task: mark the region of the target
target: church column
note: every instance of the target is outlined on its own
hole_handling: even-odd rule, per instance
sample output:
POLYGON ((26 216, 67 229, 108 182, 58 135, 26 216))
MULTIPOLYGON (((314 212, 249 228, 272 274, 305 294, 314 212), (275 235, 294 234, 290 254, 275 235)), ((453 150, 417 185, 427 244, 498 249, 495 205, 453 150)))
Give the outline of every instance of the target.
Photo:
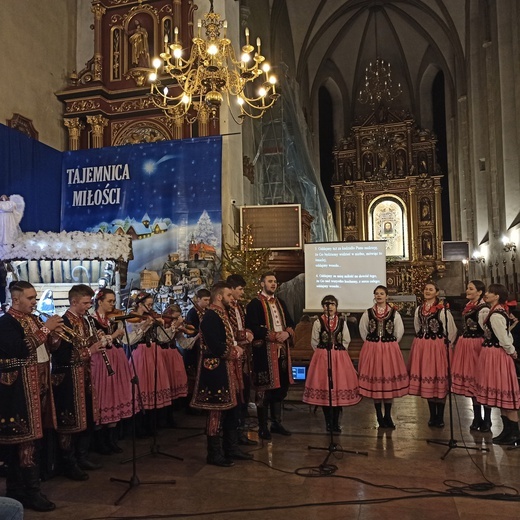
POLYGON ((80 138, 81 132, 86 126, 77 118, 70 118, 64 119, 64 126, 66 126, 68 130, 69 138, 69 144, 68 149, 72 151, 75 150, 79 150, 80 138))
POLYGON ((361 189, 358 193, 358 214, 360 218, 361 228, 361 235, 360 240, 368 240, 367 231, 367 216, 365 213, 365 192, 361 189))
POLYGON ((436 237, 437 235, 436 244, 436 257, 440 260, 442 257, 441 243, 438 238, 442 236, 442 208, 441 195, 442 189, 440 185, 440 178, 435 178, 434 182, 435 182, 434 190, 435 196, 435 215, 436 237))
POLYGON ((452 222, 452 228, 456 231, 455 235, 456 239, 463 237, 475 245, 474 193, 470 157, 470 142, 468 123, 468 101, 467 96, 460 96, 458 100, 458 133, 459 139, 460 161, 463 172, 454 172, 459 174, 454 176, 455 180, 462 173, 464 185, 460 181, 454 182, 450 189, 455 188, 453 199, 458 201, 463 206, 458 208, 454 215, 461 215, 455 222, 452 222), (462 226, 459 220, 465 213, 464 226, 462 226), (463 188, 463 200, 461 200, 460 191, 461 185, 463 188))
POLYGON ((108 119, 100 115, 94 116, 87 116, 87 122, 91 125, 92 131, 92 148, 98 148, 103 147, 103 139, 104 129, 108 124, 108 119))
POLYGON ((417 217, 418 213, 416 188, 415 184, 408 188, 409 196, 409 213, 408 217, 409 233, 409 249, 411 261, 417 261, 419 258, 419 250, 418 246, 419 234, 417 217))
POLYGON ((102 31, 101 20, 106 11, 105 7, 100 4, 100 0, 94 0, 91 10, 95 16, 94 31, 94 60, 93 81, 102 81, 102 31))
POLYGON ((343 230, 342 220, 342 215, 341 192, 341 186, 334 186, 334 197, 335 205, 336 223, 336 227, 338 239, 340 242, 344 239, 342 230, 343 230))

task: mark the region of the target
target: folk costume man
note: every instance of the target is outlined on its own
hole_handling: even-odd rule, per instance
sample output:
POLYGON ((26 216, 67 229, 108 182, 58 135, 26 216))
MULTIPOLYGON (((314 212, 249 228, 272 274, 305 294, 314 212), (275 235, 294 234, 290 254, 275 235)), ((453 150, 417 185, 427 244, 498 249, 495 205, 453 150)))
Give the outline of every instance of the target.
POLYGON ((8 312, 0 318, 0 444, 9 445, 8 471, 6 481, 6 495, 19 501, 27 508, 42 512, 55 510, 55 505, 40 493, 40 472, 37 450, 39 441, 43 436, 44 428, 55 428, 55 416, 50 381, 49 346, 53 340, 52 331, 59 330, 63 320, 57 316, 50 318, 45 325, 32 314, 36 306, 36 291, 30 283, 23 281, 14 281, 9 286, 12 299, 12 305, 8 312))
POLYGON ((229 317, 237 343, 244 351, 242 358, 242 374, 244 383, 243 402, 239 407, 239 437, 238 442, 242 445, 256 445, 257 441, 252 440, 247 437, 245 425, 248 412, 248 404, 250 399, 251 389, 251 345, 253 338, 253 333, 245 325, 245 309, 242 302, 244 298, 244 291, 246 284, 245 278, 238 274, 233 274, 227 277, 226 281, 231 287, 233 299, 229 309, 229 317))
POLYGON ((93 428, 99 421, 96 397, 91 380, 91 356, 105 347, 107 341, 99 340, 97 335, 85 317, 92 304, 93 291, 88 285, 80 284, 72 287, 69 293, 70 306, 63 317, 67 339, 62 338, 52 352, 52 382, 55 401, 60 447, 64 464, 64 475, 72 480, 87 480, 89 475, 82 470, 98 469, 102 467, 88 459, 88 452, 93 428))
POLYGON ((228 468, 234 464, 233 460, 251 460, 252 455, 241 452, 238 445, 238 405, 241 401, 242 378, 241 365, 242 348, 237 345, 228 316, 227 310, 232 300, 231 288, 224 282, 219 282, 211 288, 211 304, 205 313, 200 326, 201 336, 201 350, 194 393, 191 403, 192 407, 208 411, 207 426, 207 463, 228 468))
MULTIPOLYGON (((205 289, 199 289, 196 294, 196 298, 193 306, 188 312, 185 320, 187 324, 192 325, 196 331, 191 337, 196 337, 200 328, 200 324, 206 310, 210 304, 210 300, 211 294, 209 290, 205 289)), ((196 375, 198 360, 200 349, 200 341, 198 338, 190 350, 184 350, 184 362, 188 379, 188 393, 191 395, 193 391, 193 386, 196 375)))
POLYGON ((259 426, 259 437, 267 440, 271 439, 271 433, 276 433, 288 436, 292 434, 282 424, 282 403, 288 392, 289 385, 293 383, 292 374, 292 368, 289 347, 294 335, 294 324, 284 302, 274 295, 278 285, 275 274, 271 271, 261 275, 261 292, 246 306, 246 327, 253 332, 254 338, 252 345, 252 363, 253 385, 257 392, 257 410, 259 426), (269 407, 271 411, 271 431, 267 425, 269 407))

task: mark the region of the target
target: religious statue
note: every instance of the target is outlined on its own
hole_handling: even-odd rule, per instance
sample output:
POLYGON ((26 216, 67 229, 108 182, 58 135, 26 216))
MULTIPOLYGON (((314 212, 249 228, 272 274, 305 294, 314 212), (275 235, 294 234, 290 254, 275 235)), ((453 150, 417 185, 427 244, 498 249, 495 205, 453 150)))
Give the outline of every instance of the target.
POLYGON ((422 198, 420 204, 420 220, 423 222, 427 222, 431 220, 431 209, 430 200, 427 198, 422 198))
POLYGON ((135 21, 135 29, 129 33, 129 40, 132 52, 132 58, 131 62, 133 66, 148 68, 150 67, 150 59, 149 50, 148 33, 146 29, 142 27, 140 22, 137 18, 135 21))
POLYGON ((19 195, 11 195, 10 197, 4 194, 5 195, 0 196, 0 244, 13 244, 21 233, 21 230, 19 225, 24 213, 25 203, 23 197, 19 195))
POLYGON ((432 234, 429 232, 425 232, 422 236, 422 256, 426 257, 429 256, 433 256, 433 243, 432 234))
POLYGON ((418 157, 418 170, 420 174, 428 173, 428 160, 427 156, 425 152, 421 152, 418 157))
POLYGON ((372 154, 370 153, 366 153, 363 157, 363 171, 365 175, 365 177, 372 175, 373 171, 373 163, 372 154))
POLYGON ((404 174, 404 163, 405 165, 404 157, 404 152, 403 150, 399 150, 396 155, 397 174, 402 175, 404 174))
POLYGON ((349 227, 355 227, 356 223, 356 219, 355 206, 352 204, 348 204, 346 208, 346 226, 349 227))
POLYGON ((345 180, 350 181, 352 181, 353 180, 352 163, 349 159, 346 164, 346 175, 345 180))

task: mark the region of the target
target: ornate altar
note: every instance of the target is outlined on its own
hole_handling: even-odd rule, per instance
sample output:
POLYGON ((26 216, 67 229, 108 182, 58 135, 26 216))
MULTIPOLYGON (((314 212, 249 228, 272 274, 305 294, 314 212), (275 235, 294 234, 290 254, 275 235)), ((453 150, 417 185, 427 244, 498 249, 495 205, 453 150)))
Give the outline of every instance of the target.
POLYGON ((413 293, 435 272, 442 274, 445 265, 441 263, 442 222, 441 199, 441 174, 436 159, 436 138, 431 131, 418 128, 412 118, 404 113, 395 113, 380 107, 359 125, 353 127, 349 137, 342 140, 333 153, 335 169, 333 180, 337 233, 343 241, 386 240, 387 264, 387 284, 391 293, 413 293))
POLYGON ((181 118, 169 118, 151 102, 148 75, 152 70, 150 60, 163 51, 165 37, 173 41, 174 29, 178 27, 178 38, 185 46, 189 45, 193 36, 193 17, 197 7, 192 0, 92 0, 94 44, 93 56, 79 73, 73 70, 68 79, 68 86, 56 95, 65 105, 64 124, 69 131, 69 150, 123 145, 219 134, 218 121, 202 118, 189 125, 181 118))

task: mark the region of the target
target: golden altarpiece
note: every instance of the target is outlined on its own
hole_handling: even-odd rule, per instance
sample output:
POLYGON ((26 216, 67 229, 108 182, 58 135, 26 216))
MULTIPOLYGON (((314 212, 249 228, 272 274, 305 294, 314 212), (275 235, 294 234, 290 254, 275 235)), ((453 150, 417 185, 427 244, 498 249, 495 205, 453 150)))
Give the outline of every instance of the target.
POLYGON ((93 56, 79 73, 75 71, 69 76, 67 88, 56 94, 65 105, 64 123, 69 131, 69 150, 123 145, 219 134, 218 120, 204 117, 204 112, 198 111, 199 118, 192 124, 188 124, 183 117, 168 117, 154 105, 149 95, 150 89, 148 81, 152 59, 163 51, 165 36, 172 42, 177 27, 179 40, 187 47, 192 40, 194 27, 194 15, 197 9, 193 0, 92 0, 93 26, 93 56))
POLYGON ((433 273, 442 276, 445 267, 441 260, 442 224, 441 197, 441 175, 436 158, 436 138, 431 131, 418 128, 410 115, 379 108, 360 124, 353 127, 349 136, 341 141, 333 153, 334 161, 334 176, 333 180, 336 222, 338 236, 344 241, 386 240, 387 266, 387 285, 392 294, 414 294, 433 273))

